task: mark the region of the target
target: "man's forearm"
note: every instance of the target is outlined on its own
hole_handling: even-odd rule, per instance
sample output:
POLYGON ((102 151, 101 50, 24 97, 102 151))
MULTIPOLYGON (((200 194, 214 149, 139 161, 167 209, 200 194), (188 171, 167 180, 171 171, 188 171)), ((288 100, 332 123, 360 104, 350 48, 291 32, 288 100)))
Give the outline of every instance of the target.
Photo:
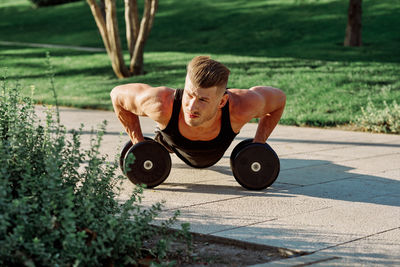
POLYGON ((284 106, 279 109, 278 109, 271 113, 264 116, 264 117, 260 118, 254 140, 254 142, 263 143, 265 143, 268 138, 278 123, 282 115, 284 110, 284 106))
POLYGON ((144 140, 140 124, 140 121, 138 116, 128 111, 119 109, 121 110, 116 111, 116 114, 119 120, 122 124, 124 126, 125 130, 127 133, 133 144, 135 144, 144 140))

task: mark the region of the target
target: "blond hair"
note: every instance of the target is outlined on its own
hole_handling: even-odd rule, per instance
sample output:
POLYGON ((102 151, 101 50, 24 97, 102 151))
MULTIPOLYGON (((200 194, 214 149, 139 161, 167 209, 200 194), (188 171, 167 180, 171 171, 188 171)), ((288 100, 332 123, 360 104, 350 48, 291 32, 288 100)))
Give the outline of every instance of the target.
POLYGON ((221 92, 225 92, 230 72, 226 66, 221 63, 211 59, 209 56, 196 56, 188 63, 187 68, 187 73, 190 80, 194 85, 203 88, 209 88, 215 86, 219 87, 221 92))

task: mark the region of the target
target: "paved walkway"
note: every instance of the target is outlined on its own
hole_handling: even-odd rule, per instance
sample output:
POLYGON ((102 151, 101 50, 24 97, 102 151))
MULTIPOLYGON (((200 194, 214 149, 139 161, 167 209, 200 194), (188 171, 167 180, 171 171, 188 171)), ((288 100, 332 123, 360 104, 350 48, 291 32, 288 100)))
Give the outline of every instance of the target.
MULTIPOLYGON (((172 154, 173 165, 170 176, 162 185, 153 189, 145 190, 143 203, 148 206, 157 201, 166 200, 165 206, 166 210, 160 217, 166 218, 177 209, 181 210, 180 222, 190 222, 192 231, 257 243, 303 251, 313 253, 307 256, 272 262, 258 266, 293 266, 297 265, 330 266, 400 266, 400 136, 284 126, 278 126, 270 138, 269 143, 279 155, 281 162, 281 172, 276 182, 267 190, 256 192, 244 190, 233 178, 229 165, 229 155, 235 145, 245 138, 253 137, 256 128, 256 124, 248 124, 241 132, 219 163, 210 168, 202 170, 190 168, 172 154)), ((127 140, 126 134, 121 137, 120 133, 123 129, 112 112, 61 108, 61 121, 68 128, 78 128, 81 122, 85 124, 86 130, 106 119, 109 123, 101 151, 114 156, 118 151, 118 147, 127 140)), ((149 120, 143 118, 142 122, 144 135, 152 137, 154 124, 149 120)), ((127 181, 123 198, 127 197, 133 185, 127 181)), ((84 140, 88 139, 89 134, 84 134, 84 140)))
POLYGON ((37 43, 17 42, 4 41, 0 40, 0 45, 9 46, 15 46, 30 47, 49 48, 66 49, 79 51, 98 52, 103 52, 107 51, 103 48, 89 47, 80 46, 62 45, 49 44, 37 43))

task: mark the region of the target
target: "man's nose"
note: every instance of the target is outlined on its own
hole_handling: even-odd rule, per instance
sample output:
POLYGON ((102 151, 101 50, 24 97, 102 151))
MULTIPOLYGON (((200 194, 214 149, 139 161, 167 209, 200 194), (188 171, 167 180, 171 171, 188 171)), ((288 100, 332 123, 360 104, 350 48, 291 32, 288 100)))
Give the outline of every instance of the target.
POLYGON ((197 109, 198 102, 197 100, 193 98, 193 99, 190 100, 189 103, 188 107, 190 111, 196 111, 197 109))

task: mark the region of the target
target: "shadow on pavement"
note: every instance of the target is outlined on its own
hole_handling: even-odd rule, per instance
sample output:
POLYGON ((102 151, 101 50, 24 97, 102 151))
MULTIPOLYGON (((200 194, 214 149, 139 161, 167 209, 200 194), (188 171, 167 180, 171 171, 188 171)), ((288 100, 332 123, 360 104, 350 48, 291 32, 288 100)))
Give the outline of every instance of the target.
MULTIPOLYGON (((371 175, 360 174, 351 172, 354 168, 342 165, 335 164, 329 161, 319 160, 289 159, 284 159, 281 159, 281 171, 278 178, 273 185, 265 190, 259 191, 250 191, 243 188, 236 182, 232 174, 230 167, 225 165, 216 165, 204 170, 199 170, 204 172, 205 179, 200 181, 188 178, 184 183, 165 181, 162 187, 155 188, 156 190, 207 194, 219 194, 232 195, 238 197, 258 196, 259 197, 294 197, 302 195, 318 198, 356 202, 371 203, 390 206, 400 206, 400 197, 398 196, 400 191, 400 181, 392 179, 371 175), (219 174, 223 174, 220 178, 219 174)), ((189 169, 193 169, 183 163, 175 163, 172 168, 189 169)))

